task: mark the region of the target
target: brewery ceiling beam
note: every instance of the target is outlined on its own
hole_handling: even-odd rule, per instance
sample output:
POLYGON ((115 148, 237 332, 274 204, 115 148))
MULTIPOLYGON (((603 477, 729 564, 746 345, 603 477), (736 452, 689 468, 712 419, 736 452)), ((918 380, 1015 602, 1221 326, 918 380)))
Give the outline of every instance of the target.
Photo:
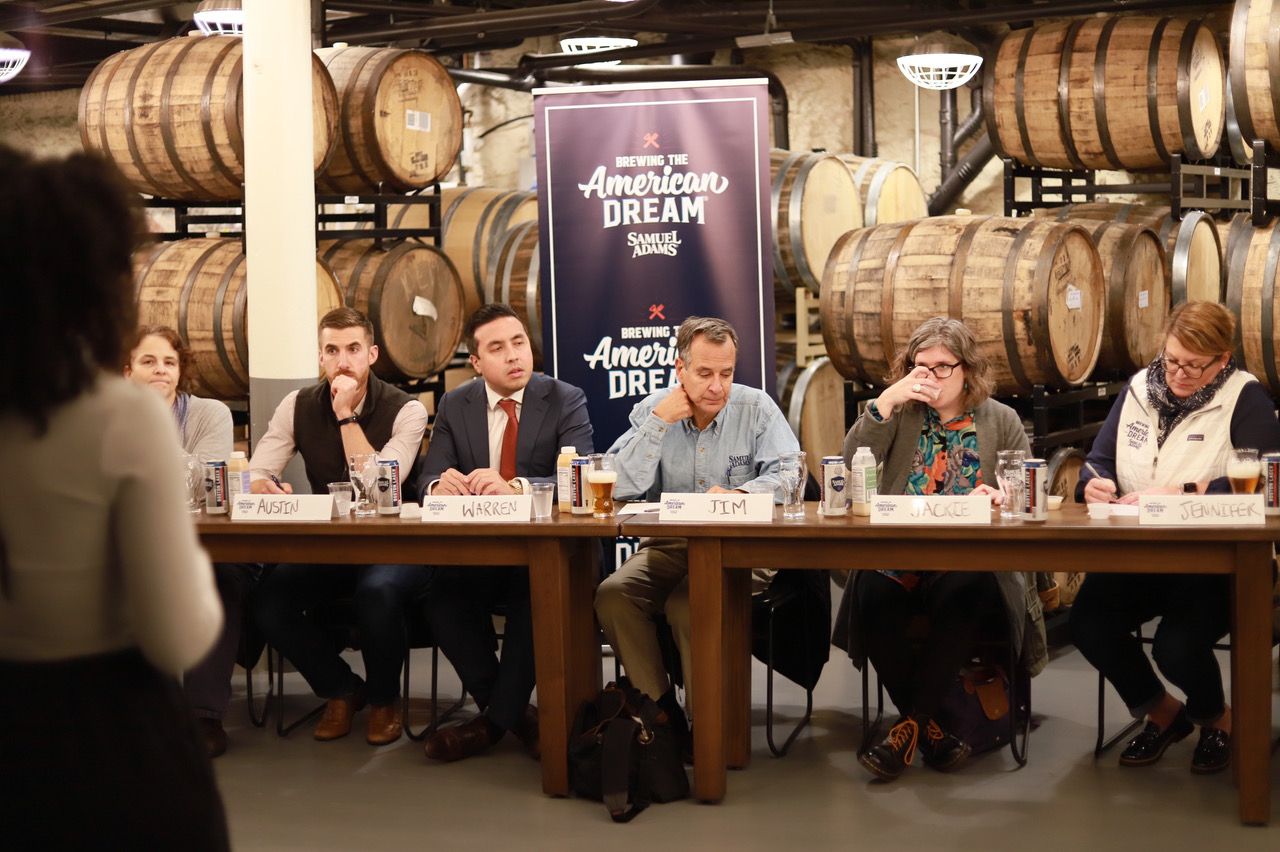
POLYGON ((30 29, 45 26, 55 26, 107 16, 155 9, 172 4, 161 0, 109 0, 108 2, 78 5, 61 11, 43 12, 30 8, 21 9, 0 13, 0 31, 8 31, 18 29, 30 29))
POLYGON ((411 21, 383 26, 364 26, 339 22, 329 29, 330 40, 343 40, 354 44, 406 39, 430 39, 481 33, 489 34, 566 26, 601 25, 613 21, 635 17, 656 6, 661 0, 632 0, 625 2, 610 0, 581 0, 574 2, 468 14, 430 22, 411 21))
POLYGON ((475 10, 466 6, 430 4, 415 2, 411 0, 327 0, 325 7, 329 10, 366 13, 371 14, 400 14, 428 18, 474 14, 475 10))
POLYGON ((35 32, 72 38, 141 42, 147 42, 162 37, 165 28, 161 24, 119 19, 90 18, 81 21, 69 22, 65 25, 39 25, 31 27, 12 27, 9 32, 35 32))

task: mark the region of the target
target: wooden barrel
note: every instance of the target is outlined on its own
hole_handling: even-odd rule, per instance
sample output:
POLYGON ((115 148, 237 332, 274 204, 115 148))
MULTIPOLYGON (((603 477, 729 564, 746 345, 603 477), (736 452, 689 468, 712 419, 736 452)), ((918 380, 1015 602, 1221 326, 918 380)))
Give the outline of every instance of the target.
MULTIPOLYGON (((242 38, 228 36, 198 36, 165 40, 110 55, 93 70, 81 91, 77 116, 84 149, 112 160, 137 192, 168 198, 217 201, 242 198, 244 177, 242 38)), ((318 173, 328 160, 336 138, 337 97, 332 80, 318 59, 312 61, 313 166, 318 173)))
POLYGON ((794 152, 774 149, 771 153, 772 190, 771 213, 774 226, 774 265, 775 283, 788 293, 793 293, 797 287, 805 287, 817 295, 821 286, 821 275, 832 246, 843 233, 863 226, 862 205, 849 170, 838 157, 829 154, 794 152))
POLYGON ((821 357, 804 367, 798 367, 794 360, 787 361, 778 368, 777 389, 780 406, 806 455, 806 465, 816 479, 821 479, 821 458, 827 455, 842 455, 845 433, 845 381, 827 357, 821 357))
MULTIPOLYGON (((248 397, 249 385, 245 275, 247 266, 242 243, 239 239, 190 239, 156 244, 135 254, 135 282, 140 324, 166 325, 175 328, 193 353, 193 376, 196 394, 221 399, 242 399, 248 397)), ((316 260, 317 318, 343 304, 338 282, 328 265, 316 260)))
POLYGON ((1063 496, 1065 504, 1075 502, 1075 492, 1086 457, 1081 449, 1073 447, 1060 447, 1052 453, 1048 461, 1047 470, 1049 481, 1049 495, 1063 496))
POLYGON ((1042 218, 1016 219, 1001 217, 947 216, 879 226, 848 233, 836 244, 824 274, 821 302, 822 331, 828 355, 843 376, 883 386, 893 358, 922 320, 939 315, 962 319, 974 333, 981 350, 991 361, 993 376, 1001 393, 1028 392, 1036 383, 1054 387, 1081 384, 1093 370, 1101 344, 1105 299, 1102 263, 1089 235, 1079 227, 1042 218))
POLYGON ((1228 85, 1238 130, 1246 146, 1255 139, 1262 139, 1272 148, 1280 147, 1280 81, 1280 7, 1272 0, 1236 0, 1230 26, 1228 85))
POLYGON ((540 367, 542 350, 542 326, 540 296, 540 258, 538 222, 533 220, 521 223, 506 231, 496 244, 496 255, 485 288, 485 301, 508 304, 526 324, 532 346, 536 367, 540 367))
POLYGON ((1272 395, 1280 395, 1280 300, 1276 296, 1280 277, 1280 230, 1275 219, 1266 228, 1253 228, 1247 214, 1237 214, 1233 220, 1227 242, 1227 283, 1225 305, 1237 315, 1239 327, 1236 357, 1238 365, 1254 375, 1267 386, 1272 395))
POLYGON ((1222 302, 1225 275, 1219 226, 1205 211, 1184 211, 1182 220, 1173 220, 1169 206, 1097 202, 1067 205, 1034 211, 1034 215, 1051 215, 1062 221, 1093 219, 1143 225, 1154 230, 1165 246, 1166 273, 1170 283, 1172 306, 1191 300, 1222 302))
POLYGON ((1179 18, 1114 17, 1084 18, 1010 32, 999 44, 993 61, 984 64, 984 110, 991 139, 1002 156, 1045 167, 1142 170, 1163 167, 1174 152, 1194 160, 1209 158, 1217 151, 1224 123, 1224 66, 1214 34, 1198 22, 1179 18))
POLYGON ((871 226, 928 217, 927 197, 915 172, 906 164, 888 160, 861 157, 851 154, 839 154, 840 158, 853 170, 854 179, 863 207, 865 225, 871 226))
POLYGON ((413 241, 378 245, 374 240, 333 240, 320 242, 321 257, 331 265, 342 284, 345 304, 364 312, 372 322, 380 355, 373 366, 375 374, 387 381, 424 378, 444 370, 460 343, 464 321, 462 288, 452 263, 436 248, 413 241))
POLYGON ((461 147, 462 123, 461 105, 453 83, 444 67, 424 51, 350 46, 315 50, 334 80, 339 99, 337 139, 332 157, 317 184, 324 190, 336 193, 356 193, 374 191, 404 191, 421 188, 449 172, 461 147))

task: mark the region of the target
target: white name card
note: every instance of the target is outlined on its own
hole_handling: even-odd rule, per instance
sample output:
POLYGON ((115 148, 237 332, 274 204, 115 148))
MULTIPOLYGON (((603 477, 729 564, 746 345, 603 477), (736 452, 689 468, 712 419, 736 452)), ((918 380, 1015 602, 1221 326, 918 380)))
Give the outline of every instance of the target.
POLYGON ((1264 495, 1240 495, 1217 494, 1213 495, 1143 495, 1139 497, 1139 525, 1176 526, 1220 526, 1261 525, 1265 523, 1264 495))
POLYGON ((333 511, 333 497, 327 494, 316 495, 238 494, 232 500, 230 516, 232 521, 330 521, 333 511))
POLYGON ((774 499, 771 493, 727 493, 723 494, 703 493, 664 493, 660 497, 659 521, 724 522, 743 522, 772 523, 774 511, 774 499))
POLYGON ((421 521, 426 522, 476 523, 513 522, 530 522, 532 515, 532 495, 498 495, 484 496, 464 495, 426 496, 421 509, 421 521))
POLYGON ((979 525, 991 525, 991 499, 985 495, 943 496, 936 495, 918 496, 905 495, 899 496, 877 495, 872 502, 870 520, 871 524, 979 525))

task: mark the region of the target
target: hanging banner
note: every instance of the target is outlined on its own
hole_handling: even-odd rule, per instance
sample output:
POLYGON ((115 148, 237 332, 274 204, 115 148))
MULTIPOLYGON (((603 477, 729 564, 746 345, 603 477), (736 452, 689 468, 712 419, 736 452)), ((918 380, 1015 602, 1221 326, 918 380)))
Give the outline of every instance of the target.
POLYGON ((535 89, 535 129, 538 178, 543 365, 546 372, 585 390, 597 447, 606 447, 627 429, 630 409, 649 394, 674 383, 675 331, 690 314, 728 319, 739 335, 735 382, 772 391, 775 383, 774 310, 769 212, 768 105, 766 81, 753 79, 535 89))

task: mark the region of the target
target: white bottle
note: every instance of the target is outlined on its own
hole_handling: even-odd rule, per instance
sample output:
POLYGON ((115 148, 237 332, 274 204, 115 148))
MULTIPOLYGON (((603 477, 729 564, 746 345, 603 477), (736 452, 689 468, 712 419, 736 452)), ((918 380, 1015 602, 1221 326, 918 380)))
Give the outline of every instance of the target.
POLYGON ((852 514, 862 516, 870 516, 872 503, 876 497, 878 486, 876 460, 869 447, 859 447, 849 463, 848 484, 849 504, 852 514))
POLYGON ((249 464, 244 451, 233 451, 228 466, 228 491, 232 500, 238 494, 250 492, 250 477, 249 464))
POLYGON ((567 515, 571 513, 572 507, 571 463, 576 454, 576 448, 572 446, 562 446, 556 462, 557 494, 558 509, 561 514, 567 515))

